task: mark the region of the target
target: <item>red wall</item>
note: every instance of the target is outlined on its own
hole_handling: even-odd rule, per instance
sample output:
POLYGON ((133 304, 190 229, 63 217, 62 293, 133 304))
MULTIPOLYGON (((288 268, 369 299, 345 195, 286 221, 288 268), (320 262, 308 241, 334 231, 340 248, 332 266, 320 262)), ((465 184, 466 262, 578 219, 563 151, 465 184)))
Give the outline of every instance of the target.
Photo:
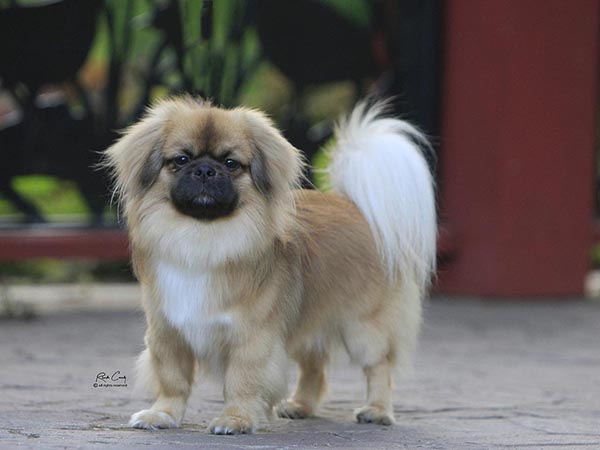
POLYGON ((441 177, 441 216, 453 232, 457 251, 455 258, 440 272, 439 289, 443 293, 499 296, 530 295, 576 295, 582 293, 584 276, 589 267, 589 252, 592 244, 594 176, 595 117, 597 104, 600 2, 595 0, 447 0, 446 5, 445 56, 441 177))

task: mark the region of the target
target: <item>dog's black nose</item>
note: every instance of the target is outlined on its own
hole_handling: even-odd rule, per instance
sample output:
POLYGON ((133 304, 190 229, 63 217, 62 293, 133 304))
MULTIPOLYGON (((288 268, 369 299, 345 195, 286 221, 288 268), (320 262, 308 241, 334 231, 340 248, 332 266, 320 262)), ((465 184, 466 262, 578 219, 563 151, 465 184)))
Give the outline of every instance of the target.
POLYGON ((214 177, 216 175, 216 171, 215 168, 207 164, 203 164, 195 168, 192 175, 193 177, 198 179, 205 180, 210 177, 214 177))

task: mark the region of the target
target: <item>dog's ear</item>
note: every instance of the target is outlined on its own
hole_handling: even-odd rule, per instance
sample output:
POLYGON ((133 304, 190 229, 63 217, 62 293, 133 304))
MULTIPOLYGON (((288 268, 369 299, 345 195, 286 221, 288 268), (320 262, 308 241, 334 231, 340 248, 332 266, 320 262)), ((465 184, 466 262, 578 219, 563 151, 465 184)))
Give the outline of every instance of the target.
POLYGON ((291 145, 281 134, 264 114, 254 110, 238 109, 244 116, 254 149, 254 153, 250 168, 253 181, 258 190, 265 196, 270 196, 299 187, 304 167, 304 163, 300 151, 291 145))
POLYGON ((154 182, 160 170, 159 164, 160 151, 162 143, 161 133, 164 126, 164 118, 155 114, 153 110, 149 110, 143 119, 126 130, 121 138, 105 152, 103 165, 110 170, 114 180, 114 191, 120 202, 125 203, 133 197, 148 189, 154 182))
POLYGON ((254 147, 254 155, 250 167, 251 177, 258 191, 266 197, 270 197, 272 186, 264 154, 258 147, 254 147))
POLYGON ((147 156, 146 161, 140 172, 139 179, 139 186, 142 191, 149 189, 155 182, 163 165, 163 159, 161 153, 161 151, 163 140, 160 136, 156 138, 155 144, 147 156))
POLYGON ((150 188, 156 181, 163 165, 161 150, 164 143, 165 133, 165 127, 172 113, 182 105, 186 105, 186 101, 168 100, 160 103, 154 107, 149 109, 141 120, 126 130, 121 138, 105 152, 102 167, 109 169, 114 179, 114 191, 120 202, 124 204, 126 213, 129 201, 140 196, 150 188))

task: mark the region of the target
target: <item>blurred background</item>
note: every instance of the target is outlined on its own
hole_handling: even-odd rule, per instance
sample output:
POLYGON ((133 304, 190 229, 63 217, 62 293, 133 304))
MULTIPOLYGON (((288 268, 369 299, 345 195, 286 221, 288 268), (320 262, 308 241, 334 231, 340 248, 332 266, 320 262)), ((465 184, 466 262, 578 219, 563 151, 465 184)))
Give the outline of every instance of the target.
MULTIPOLYGON (((571 298, 598 295, 600 256, 598 114, 600 1, 594 0, 553 0, 181 0, 0 0, 0 291, 5 315, 23 314, 10 300, 29 286, 134 281, 128 263, 127 239, 110 196, 105 174, 94 169, 100 153, 116 139, 118 131, 139 118, 146 106, 161 97, 186 92, 207 97, 224 106, 243 105, 263 109, 274 118, 289 140, 304 151, 317 170, 326 163, 322 149, 330 143, 334 121, 363 96, 391 97, 395 114, 417 125, 430 136, 438 157, 430 162, 437 180, 440 229, 437 293, 502 298, 514 297, 571 298)), ((309 174, 317 188, 327 187, 318 170, 309 174)))

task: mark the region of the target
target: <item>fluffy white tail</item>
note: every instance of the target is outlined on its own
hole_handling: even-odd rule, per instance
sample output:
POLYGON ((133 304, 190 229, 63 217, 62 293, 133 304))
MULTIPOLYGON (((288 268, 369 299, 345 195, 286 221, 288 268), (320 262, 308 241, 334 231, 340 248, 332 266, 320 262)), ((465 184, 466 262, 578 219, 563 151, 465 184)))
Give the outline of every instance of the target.
POLYGON ((382 102, 369 106, 363 101, 338 126, 336 133, 336 144, 331 153, 331 162, 329 168, 331 186, 333 191, 348 198, 356 204, 369 223, 389 276, 394 279, 411 275, 423 292, 427 288, 436 265, 436 218, 433 180, 427 163, 423 155, 422 150, 432 151, 424 135, 407 122, 383 116, 386 104, 382 102))

